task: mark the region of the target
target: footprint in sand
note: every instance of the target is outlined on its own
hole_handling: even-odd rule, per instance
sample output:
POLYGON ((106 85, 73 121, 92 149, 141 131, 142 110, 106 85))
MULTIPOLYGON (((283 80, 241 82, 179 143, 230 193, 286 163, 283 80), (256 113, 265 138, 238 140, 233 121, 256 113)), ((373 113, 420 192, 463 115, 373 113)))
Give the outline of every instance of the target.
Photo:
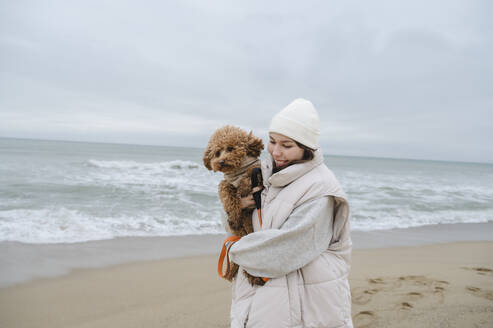
POLYGON ((413 308, 414 306, 407 302, 403 302, 399 304, 399 308, 404 310, 408 310, 413 308))
POLYGON ((420 299, 424 298, 424 294, 423 294, 419 292, 409 292, 403 296, 402 301, 403 302, 401 302, 397 304, 397 308, 403 310, 409 310, 413 308, 414 308, 413 303, 410 302, 415 302, 420 300, 420 299))
POLYGON ((384 284, 384 280, 381 278, 370 278, 369 280, 368 278, 368 282, 374 284, 384 284))
POLYGON ((472 295, 483 298, 493 301, 493 291, 483 290, 481 288, 472 286, 468 286, 464 289, 466 289, 466 291, 472 295))
POLYGON ((416 301, 424 297, 425 296, 421 293, 417 292, 411 292, 407 293, 407 299, 408 299, 412 301, 416 301))
POLYGON ((362 287, 353 288, 351 292, 352 302, 359 305, 364 305, 371 301, 372 296, 379 292, 380 290, 376 288, 371 289, 362 287))
POLYGON ((389 278, 382 278, 378 277, 380 278, 371 278, 367 280, 370 285, 375 288, 382 291, 387 290, 392 290, 396 288, 400 287, 401 283, 400 281, 395 279, 389 278))
POLYGON ((362 328, 368 328, 372 326, 375 322, 377 317, 376 316, 373 311, 360 311, 360 312, 353 316, 353 323, 355 327, 362 328))
POLYGON ((355 305, 364 305, 369 303, 376 294, 381 294, 391 302, 392 298, 395 300, 393 304, 397 309, 408 310, 413 309, 422 299, 432 297, 439 303, 443 303, 446 290, 449 284, 448 281, 431 279, 425 276, 417 275, 408 275, 410 276, 368 278, 367 281, 368 285, 365 287, 357 287, 352 290, 352 300, 355 305))
POLYGON ((482 267, 463 267, 463 269, 473 271, 480 275, 482 275, 493 276, 493 269, 486 268, 482 267))
POLYGON ((399 280, 402 282, 411 283, 417 286, 426 286, 430 285, 433 281, 432 279, 427 278, 424 276, 417 276, 412 275, 408 276, 403 276, 399 277, 399 280))
POLYGON ((356 287, 351 290, 352 302, 359 305, 364 305, 370 302, 373 295, 383 291, 390 291, 396 288, 400 287, 401 283, 399 280, 393 279, 382 278, 378 277, 379 278, 370 278, 366 280, 370 286, 368 287, 356 287))
POLYGON ((449 284, 449 282, 442 280, 436 280, 428 278, 424 276, 402 276, 398 278, 401 282, 410 284, 421 287, 425 287, 428 290, 434 292, 443 292, 449 284))
POLYGON ((432 293, 440 297, 440 303, 443 303, 445 298, 445 293, 446 289, 449 284, 449 282, 441 280, 436 280, 432 282, 430 286, 432 289, 432 293))

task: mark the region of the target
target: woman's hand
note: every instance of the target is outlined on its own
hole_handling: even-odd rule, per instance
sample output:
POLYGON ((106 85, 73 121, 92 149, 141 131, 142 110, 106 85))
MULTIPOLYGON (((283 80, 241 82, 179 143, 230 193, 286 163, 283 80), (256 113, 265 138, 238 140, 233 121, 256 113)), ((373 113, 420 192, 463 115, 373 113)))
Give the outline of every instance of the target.
POLYGON ((254 188, 253 188, 251 193, 247 196, 240 199, 240 203, 241 209, 250 208, 256 207, 255 206, 255 202, 252 194, 263 189, 262 187, 256 187, 254 188))

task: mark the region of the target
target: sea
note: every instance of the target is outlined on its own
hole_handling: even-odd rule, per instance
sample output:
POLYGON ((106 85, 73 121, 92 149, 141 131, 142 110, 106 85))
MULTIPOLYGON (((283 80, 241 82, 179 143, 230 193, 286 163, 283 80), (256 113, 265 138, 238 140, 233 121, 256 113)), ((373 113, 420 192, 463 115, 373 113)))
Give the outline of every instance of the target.
MULTIPOLYGON (((217 195, 217 188, 223 174, 207 171, 202 162, 203 149, 195 148, 37 140, 0 138, 0 241, 14 241, 32 244, 73 243, 133 236, 148 237, 224 233, 220 218, 221 205, 217 195)), ((367 231, 441 224, 493 222, 493 164, 339 156, 326 154, 325 163, 335 174, 348 196, 351 212, 351 229, 367 231)))

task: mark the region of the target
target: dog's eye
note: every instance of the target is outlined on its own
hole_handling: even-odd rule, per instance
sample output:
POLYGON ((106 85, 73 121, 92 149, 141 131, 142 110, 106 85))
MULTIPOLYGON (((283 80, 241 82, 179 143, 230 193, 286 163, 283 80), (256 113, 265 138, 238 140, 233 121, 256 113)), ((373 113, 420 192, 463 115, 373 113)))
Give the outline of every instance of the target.
POLYGON ((215 156, 218 157, 220 156, 220 151, 216 151, 215 156))
POLYGON ((234 148, 232 147, 228 147, 227 150, 229 152, 233 151, 234 148))

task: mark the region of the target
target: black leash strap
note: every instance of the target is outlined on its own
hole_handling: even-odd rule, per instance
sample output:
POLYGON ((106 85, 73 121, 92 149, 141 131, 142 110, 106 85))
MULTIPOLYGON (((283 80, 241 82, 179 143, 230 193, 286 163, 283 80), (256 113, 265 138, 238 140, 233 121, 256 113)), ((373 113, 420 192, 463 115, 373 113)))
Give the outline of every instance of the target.
MULTIPOLYGON (((261 169, 257 167, 252 170, 251 181, 252 189, 258 186, 259 186, 259 181, 258 176, 260 172, 261 175, 261 169)), ((254 193, 253 194, 254 202, 255 200, 256 209, 260 209, 261 207, 261 190, 254 193)))

